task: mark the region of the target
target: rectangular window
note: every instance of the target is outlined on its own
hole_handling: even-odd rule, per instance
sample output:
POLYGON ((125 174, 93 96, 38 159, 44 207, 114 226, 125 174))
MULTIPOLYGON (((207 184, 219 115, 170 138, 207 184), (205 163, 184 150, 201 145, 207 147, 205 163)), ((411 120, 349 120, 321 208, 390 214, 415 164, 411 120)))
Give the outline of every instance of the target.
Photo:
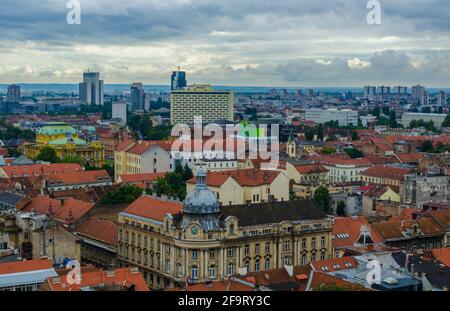
POLYGON ((250 251, 249 252, 250 246, 249 245, 245 245, 244 252, 245 255, 249 255, 250 251))
POLYGON ((270 253, 270 242, 266 242, 265 245, 265 251, 266 253, 270 253))
POLYGON ((191 253, 191 258, 195 260, 198 259, 198 251, 196 250, 192 250, 191 253))
POLYGON ((260 253, 260 244, 258 243, 256 244, 255 245, 255 253, 258 254, 260 253))
POLYGON ((289 251, 290 249, 290 242, 292 241, 288 240, 285 240, 284 243, 284 248, 283 246, 284 251, 289 251))
POLYGON ((197 280, 198 278, 198 271, 197 267, 193 267, 191 270, 191 279, 193 280, 197 280))

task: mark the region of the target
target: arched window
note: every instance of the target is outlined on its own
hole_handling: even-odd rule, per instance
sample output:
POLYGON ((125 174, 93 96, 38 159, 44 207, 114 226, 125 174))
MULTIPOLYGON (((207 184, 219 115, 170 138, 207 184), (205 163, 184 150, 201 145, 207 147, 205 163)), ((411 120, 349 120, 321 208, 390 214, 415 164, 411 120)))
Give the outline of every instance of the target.
POLYGON ((270 260, 268 257, 265 261, 265 270, 269 270, 270 268, 270 260))
POLYGON ((290 257, 289 256, 285 256, 283 262, 284 260, 284 265, 290 265, 290 257))
POLYGON ((301 265, 303 266, 307 265, 308 261, 307 263, 307 258, 306 254, 303 254, 302 257, 301 261, 301 265))
POLYGON ((234 264, 232 263, 228 263, 227 268, 227 275, 229 276, 234 274, 234 264))
POLYGON ((326 259, 326 255, 324 251, 322 251, 320 256, 320 260, 325 260, 326 259))
POLYGON ((248 261, 246 261, 245 264, 246 271, 247 273, 250 272, 250 262, 248 261))
POLYGON ((255 271, 260 271, 260 261, 261 260, 257 259, 255 261, 255 271))

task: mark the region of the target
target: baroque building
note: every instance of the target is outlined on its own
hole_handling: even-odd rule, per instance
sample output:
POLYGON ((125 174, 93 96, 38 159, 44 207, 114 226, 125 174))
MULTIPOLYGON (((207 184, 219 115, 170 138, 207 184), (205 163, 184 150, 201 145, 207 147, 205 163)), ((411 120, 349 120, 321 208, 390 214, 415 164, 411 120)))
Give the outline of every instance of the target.
POLYGON ((223 280, 233 275, 284 267, 294 265, 305 265, 313 261, 333 258, 332 243, 332 223, 314 201, 298 201, 268 202, 245 205, 220 206, 213 192, 208 189, 206 182, 206 174, 203 168, 198 168, 195 188, 187 194, 184 204, 172 201, 164 201, 148 196, 142 196, 119 214, 118 225, 118 266, 138 266, 150 287, 156 289, 184 286, 191 284, 223 280))
POLYGON ((75 129, 67 123, 59 122, 51 122, 37 131, 36 144, 27 144, 24 148, 25 155, 30 158, 36 158, 44 147, 50 147, 55 150, 57 156, 61 159, 68 157, 72 157, 79 158, 89 163, 94 166, 101 167, 104 165, 105 155, 105 147, 101 142, 97 141, 87 142, 84 140, 79 138, 79 135, 75 129))

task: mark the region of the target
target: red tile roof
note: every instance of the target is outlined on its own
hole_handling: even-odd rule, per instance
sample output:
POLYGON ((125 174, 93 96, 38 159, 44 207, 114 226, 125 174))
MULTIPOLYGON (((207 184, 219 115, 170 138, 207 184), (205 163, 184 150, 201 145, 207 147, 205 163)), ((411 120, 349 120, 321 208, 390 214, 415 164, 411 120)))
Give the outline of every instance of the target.
MULTIPOLYGON (((368 225, 367 221, 362 215, 357 217, 338 217, 334 218, 333 229, 333 245, 335 248, 350 247, 354 245, 358 240, 360 236, 361 230, 361 225, 368 225)), ((370 234, 372 239, 374 243, 381 243, 382 239, 374 229, 370 225, 370 234)))
POLYGON ((301 174, 308 174, 325 173, 329 171, 329 170, 319 164, 311 164, 307 165, 299 165, 295 166, 296 170, 301 174))
POLYGON ((368 155, 367 154, 364 158, 368 160, 373 164, 375 165, 380 164, 399 163, 399 161, 394 157, 385 157, 379 156, 372 154, 368 155))
POLYGON ((117 247, 118 239, 118 232, 117 223, 107 220, 100 219, 96 217, 92 217, 85 221, 83 223, 76 227, 76 232, 87 237, 109 244, 117 247))
POLYGON ((119 176, 122 183, 134 183, 145 182, 149 182, 157 180, 157 178, 162 177, 164 177, 166 173, 143 173, 139 174, 123 174, 119 176))
POLYGON ((121 268, 115 270, 112 272, 99 270, 92 272, 83 272, 81 278, 81 284, 68 284, 64 276, 58 277, 58 282, 53 276, 46 279, 52 291, 80 291, 81 288, 86 287, 90 287, 104 285, 118 285, 128 287, 135 286, 135 291, 150 291, 142 275, 137 268, 121 268))
POLYGON ((316 271, 325 272, 341 271, 342 270, 353 269, 357 268, 358 264, 355 258, 350 256, 346 256, 346 257, 337 258, 333 258, 325 260, 317 261, 311 263, 312 267, 313 266, 316 271))
POLYGON ((68 173, 59 173, 51 175, 45 177, 48 186, 67 185, 85 184, 89 184, 106 181, 113 181, 109 175, 106 170, 94 170, 92 171, 84 171, 68 173))
POLYGON ((385 178, 392 179, 400 181, 403 180, 405 175, 410 173, 413 171, 410 169, 395 167, 387 165, 376 165, 362 172, 361 171, 361 176, 367 176, 381 178, 385 178))
POLYGON ((309 159, 313 160, 319 163, 326 165, 352 165, 361 167, 362 166, 368 167, 372 166, 372 162, 367 159, 363 158, 354 159, 342 158, 335 157, 326 155, 314 155, 309 157, 309 159))
POLYGON ((4 166, 1 168, 5 173, 9 177, 24 177, 34 175, 48 175, 57 173, 70 172, 77 172, 85 170, 78 164, 65 163, 60 163, 56 164, 36 164, 26 165, 4 166))
POLYGON ((404 232, 408 231, 412 229, 413 224, 418 223, 418 229, 425 235, 433 235, 440 234, 444 232, 443 228, 435 221, 431 218, 422 218, 417 220, 397 221, 390 221, 386 222, 376 223, 372 225, 382 238, 386 240, 396 239, 400 239, 405 238, 404 232))
POLYGON ((182 203, 176 202, 172 202, 164 201, 148 196, 142 196, 137 199, 122 212, 125 213, 150 219, 158 221, 163 222, 165 215, 169 213, 172 214, 176 214, 181 212, 183 207, 182 203))
POLYGON ((155 146, 158 146, 167 151, 171 151, 172 141, 167 140, 163 140, 161 141, 141 141, 134 144, 131 148, 127 150, 127 152, 135 154, 142 154, 149 150, 151 148, 155 146))
MULTIPOLYGON (((220 187, 228 178, 232 178, 241 186, 255 186, 266 185, 270 184, 278 177, 281 172, 277 171, 262 170, 252 169, 246 169, 244 170, 234 170, 219 172, 211 172, 207 174, 206 182, 209 186, 220 187)), ((195 176, 186 182, 191 184, 195 184, 195 176)))
POLYGON ((75 223, 77 221, 84 215, 93 207, 93 203, 91 203, 71 198, 64 200, 62 205, 62 201, 44 196, 39 195, 31 199, 31 201, 22 208, 22 211, 30 212, 34 210, 36 213, 43 214, 47 214, 51 206, 52 209, 55 214, 55 218, 65 223, 70 214, 74 219, 75 223))
POLYGON ((435 258, 444 264, 445 266, 450 267, 450 247, 444 247, 446 248, 432 249, 432 254, 434 257, 435 258))
POLYGON ((0 275, 17 273, 33 271, 38 270, 44 270, 53 268, 51 260, 46 259, 40 259, 36 260, 29 260, 16 262, 0 263, 0 275))
POLYGON ((401 163, 417 163, 421 161, 424 158, 425 154, 421 153, 396 153, 395 156, 401 163))

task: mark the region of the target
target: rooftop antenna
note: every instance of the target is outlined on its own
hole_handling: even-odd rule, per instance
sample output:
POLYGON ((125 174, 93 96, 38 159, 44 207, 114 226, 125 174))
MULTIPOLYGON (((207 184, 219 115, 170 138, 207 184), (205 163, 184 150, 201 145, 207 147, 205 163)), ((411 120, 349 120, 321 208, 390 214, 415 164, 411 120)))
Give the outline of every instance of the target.
POLYGON ((180 71, 180 64, 178 67, 178 71, 180 71))

